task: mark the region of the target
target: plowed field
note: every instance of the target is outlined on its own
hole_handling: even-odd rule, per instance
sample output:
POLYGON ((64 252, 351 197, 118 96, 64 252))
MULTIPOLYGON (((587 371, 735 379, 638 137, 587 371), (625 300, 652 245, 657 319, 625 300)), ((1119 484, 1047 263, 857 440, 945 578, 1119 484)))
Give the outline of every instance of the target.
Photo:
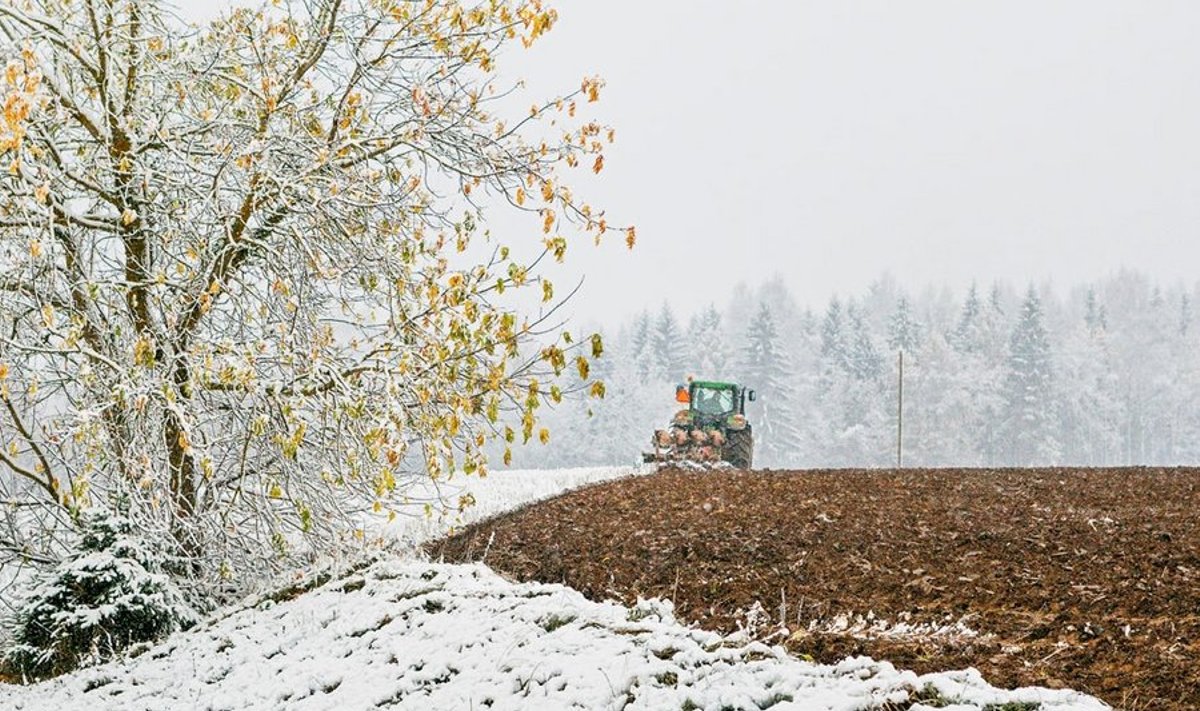
POLYGON ((922 672, 975 665, 996 686, 1067 686, 1095 695, 1117 707, 1145 711, 1182 711, 1200 706, 1200 469, 1107 469, 694 472, 672 471, 585 488, 470 528, 429 548, 451 561, 480 560, 515 579, 566 583, 595 599, 671 598, 679 617, 722 632, 743 629, 824 662, 862 653, 922 672))

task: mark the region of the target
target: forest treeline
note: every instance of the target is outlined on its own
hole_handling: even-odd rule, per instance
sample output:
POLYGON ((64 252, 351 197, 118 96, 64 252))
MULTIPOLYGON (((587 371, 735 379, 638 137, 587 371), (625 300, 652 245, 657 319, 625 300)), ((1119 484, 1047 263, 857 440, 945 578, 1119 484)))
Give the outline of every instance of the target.
POLYGON ((820 308, 801 307, 780 278, 756 287, 738 286, 728 304, 705 306, 684 322, 669 301, 605 330, 608 349, 595 368, 607 387, 604 399, 568 399, 547 415, 554 443, 520 449, 515 466, 552 467, 631 462, 646 446, 652 429, 663 426, 675 407, 672 386, 688 377, 734 380, 758 391, 749 413, 756 432, 756 465, 770 467, 892 466, 897 458, 899 352, 904 351, 903 457, 906 466, 1150 465, 1200 463, 1200 334, 1193 308, 1200 286, 1163 286, 1138 273, 1125 271, 1062 292, 1048 286, 974 285, 965 293, 934 287, 909 294, 885 276, 860 294, 835 296, 820 308))

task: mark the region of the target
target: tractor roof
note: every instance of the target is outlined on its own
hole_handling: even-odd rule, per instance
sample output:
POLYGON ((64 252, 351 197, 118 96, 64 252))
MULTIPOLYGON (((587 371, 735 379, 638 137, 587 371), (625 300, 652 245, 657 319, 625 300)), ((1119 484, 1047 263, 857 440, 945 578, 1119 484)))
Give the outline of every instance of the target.
POLYGON ((691 382, 693 386, 709 389, 738 389, 740 386, 734 383, 710 381, 695 380, 691 382))

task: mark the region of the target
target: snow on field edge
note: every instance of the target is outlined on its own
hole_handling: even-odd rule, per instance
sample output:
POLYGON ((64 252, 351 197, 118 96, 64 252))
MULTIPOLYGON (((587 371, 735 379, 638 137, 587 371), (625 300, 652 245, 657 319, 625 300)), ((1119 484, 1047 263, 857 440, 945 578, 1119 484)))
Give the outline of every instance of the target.
POLYGON ((454 503, 462 496, 470 496, 476 502, 459 513, 455 512, 448 516, 425 516, 421 505, 413 506, 411 515, 402 515, 389 522, 379 519, 374 520, 368 525, 380 538, 393 544, 393 548, 402 553, 413 553, 425 542, 438 538, 466 525, 509 512, 581 487, 622 478, 652 474, 656 468, 652 465, 633 466, 587 467, 556 470, 504 470, 491 472, 487 477, 461 476, 442 482, 420 481, 409 494, 413 501, 439 500, 454 503))
POLYGON ((612 603, 594 603, 566 586, 508 582, 484 566, 385 561, 286 602, 258 604, 172 638, 129 661, 96 667, 32 687, 0 686, 0 707, 17 711, 153 711, 173 709, 220 711, 287 710, 446 709, 747 709, 859 711, 908 700, 916 690, 935 691, 950 708, 964 710, 1009 703, 1039 704, 1042 711, 1100 711, 1109 707, 1077 692, 1036 689, 1005 691, 988 686, 975 671, 919 675, 862 657, 830 666, 811 664, 761 644, 732 645, 717 634, 683 626, 673 620, 669 604, 648 601, 632 609, 612 603))

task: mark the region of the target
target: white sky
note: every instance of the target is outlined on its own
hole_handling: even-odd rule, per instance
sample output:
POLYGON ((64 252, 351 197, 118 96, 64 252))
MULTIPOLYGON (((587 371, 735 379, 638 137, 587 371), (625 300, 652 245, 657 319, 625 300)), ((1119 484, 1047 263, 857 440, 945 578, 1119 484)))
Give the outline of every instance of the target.
MULTIPOLYGON (((513 50, 500 69, 546 97, 578 85, 583 75, 600 74, 609 82, 596 115, 617 128, 618 143, 608 154, 603 179, 575 191, 607 210, 613 221, 637 224, 640 246, 630 254, 615 240, 600 249, 578 246, 569 257, 588 281, 573 309, 579 316, 610 321, 669 298, 684 314, 709 301, 724 303, 736 281, 754 282, 778 273, 802 302, 821 306, 833 293, 856 293, 886 271, 907 287, 991 281, 1074 283, 1132 266, 1165 281, 1196 280, 1200 189, 1200 3, 1186 1, 1070 0, 921 0, 729 1, 695 0, 558 0, 559 24, 534 50, 513 50)), ((500 228, 539 231, 536 225, 500 219, 500 228)), ((190 8, 198 15, 225 2, 206 0, 190 8)))

